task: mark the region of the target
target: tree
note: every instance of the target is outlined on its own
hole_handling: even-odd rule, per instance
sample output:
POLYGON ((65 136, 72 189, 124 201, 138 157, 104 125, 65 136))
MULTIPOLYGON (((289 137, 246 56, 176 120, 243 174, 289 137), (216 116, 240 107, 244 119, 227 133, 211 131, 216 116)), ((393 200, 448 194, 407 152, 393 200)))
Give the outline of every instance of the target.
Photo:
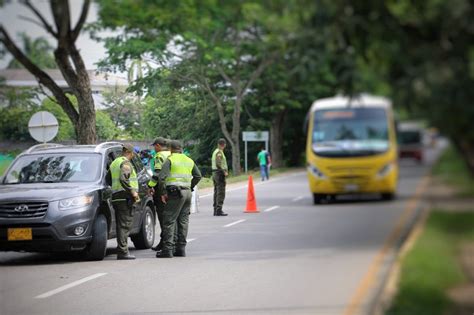
POLYGON ((143 124, 143 119, 146 100, 139 98, 127 91, 116 86, 114 89, 103 92, 105 110, 113 121, 115 130, 122 130, 121 135, 123 137, 135 139, 150 139, 145 136, 146 130, 143 124))
POLYGON ((80 53, 76 46, 76 42, 85 23, 90 5, 90 0, 84 0, 80 17, 75 25, 71 26, 71 16, 68 1, 58 0, 49 0, 54 23, 53 27, 29 0, 25 0, 21 2, 32 11, 38 20, 32 21, 46 30, 56 40, 57 46, 54 52, 55 62, 78 101, 79 105, 76 110, 66 94, 47 73, 36 64, 14 43, 3 24, 0 24, 0 41, 3 47, 11 53, 16 60, 35 76, 41 85, 45 86, 49 90, 73 123, 78 142, 82 144, 96 143, 96 128, 94 102, 90 85, 90 80, 80 53))
MULTIPOLYGON (((53 113, 58 120, 59 126, 58 134, 55 139, 57 141, 73 140, 74 136, 74 128, 68 116, 64 112, 59 104, 54 99, 46 98, 39 109, 34 108, 28 117, 32 115, 36 111, 44 110, 53 113)), ((100 110, 96 112, 96 127, 98 139, 103 140, 110 140, 115 138, 119 134, 120 130, 114 126, 114 124, 107 112, 100 110)), ((74 107, 78 108, 78 103, 75 96, 69 94, 67 95, 74 107)))
POLYGON ((128 61, 146 54, 161 66, 138 83, 156 85, 156 80, 169 80, 182 83, 181 88, 187 89, 197 87, 206 93, 208 99, 215 107, 218 114, 221 131, 230 144, 232 151, 232 165, 234 174, 240 174, 240 139, 242 106, 246 98, 252 91, 253 84, 274 61, 282 42, 281 36, 288 34, 281 31, 281 24, 273 22, 278 18, 284 19, 288 11, 281 5, 275 6, 273 1, 227 1, 217 4, 211 0, 205 1, 170 2, 166 1, 152 3, 145 1, 123 1, 111 4, 107 1, 100 1, 101 28, 124 29, 127 35, 104 40, 109 52, 109 58, 101 65, 107 68, 124 69, 128 61), (129 14, 138 8, 141 14, 129 14))
POLYGON ((369 61, 377 63, 379 78, 390 83, 392 95, 396 103, 409 109, 412 113, 425 117, 435 126, 451 138, 453 144, 460 153, 474 178, 474 130, 471 125, 474 120, 474 108, 471 103, 474 98, 474 61, 473 47, 474 35, 472 24, 474 17, 474 8, 469 0, 462 0, 451 2, 431 0, 419 2, 404 0, 402 1, 375 1, 363 2, 341 1, 341 7, 352 14, 340 23, 344 29, 346 37, 350 39, 358 55, 369 61))
POLYGON ((147 97, 146 107, 144 115, 144 122, 146 129, 154 135, 181 140, 195 162, 199 164, 199 168, 204 175, 211 174, 211 153, 216 145, 216 140, 220 135, 220 129, 215 127, 218 123, 218 117, 213 105, 207 101, 201 94, 198 89, 190 90, 183 90, 167 85, 161 85, 156 90, 152 91, 152 97, 147 97))
MULTIPOLYGON (((33 40, 25 33, 21 33, 20 35, 23 42, 23 50, 25 55, 35 64, 42 69, 52 69, 57 68, 52 51, 53 51, 53 48, 45 38, 40 37, 33 40)), ((18 60, 12 59, 9 64, 7 68, 12 69, 19 69, 24 67, 18 60)))

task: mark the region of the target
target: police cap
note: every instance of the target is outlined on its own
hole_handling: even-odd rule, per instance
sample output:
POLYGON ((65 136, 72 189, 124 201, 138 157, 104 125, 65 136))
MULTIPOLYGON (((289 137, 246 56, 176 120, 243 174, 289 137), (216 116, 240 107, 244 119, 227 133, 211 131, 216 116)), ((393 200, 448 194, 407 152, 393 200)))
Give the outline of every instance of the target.
POLYGON ((176 151, 182 150, 182 145, 180 141, 178 140, 171 140, 170 142, 170 146, 171 150, 176 151))
POLYGON ((167 146, 168 144, 168 140, 162 137, 157 137, 151 145, 153 146, 157 144, 164 146, 167 146))
POLYGON ((124 152, 127 151, 133 153, 134 153, 134 146, 132 144, 128 143, 124 143, 122 146, 124 152))

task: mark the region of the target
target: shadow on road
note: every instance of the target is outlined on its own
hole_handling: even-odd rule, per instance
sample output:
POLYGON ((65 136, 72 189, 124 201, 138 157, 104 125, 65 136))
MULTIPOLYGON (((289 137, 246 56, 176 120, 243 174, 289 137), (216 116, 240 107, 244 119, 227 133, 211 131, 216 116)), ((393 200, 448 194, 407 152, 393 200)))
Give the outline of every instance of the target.
POLYGON ((65 264, 75 263, 82 260, 78 253, 27 253, 9 252, 4 255, 0 261, 0 266, 25 266, 36 265, 65 264))

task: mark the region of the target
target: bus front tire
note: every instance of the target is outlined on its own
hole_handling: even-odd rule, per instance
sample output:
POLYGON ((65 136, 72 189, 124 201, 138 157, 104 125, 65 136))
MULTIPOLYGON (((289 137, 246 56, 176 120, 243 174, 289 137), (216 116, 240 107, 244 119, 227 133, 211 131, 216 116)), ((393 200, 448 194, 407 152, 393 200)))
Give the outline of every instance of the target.
POLYGON ((325 199, 325 195, 323 194, 319 194, 313 193, 313 203, 314 205, 321 204, 324 199, 325 199))
POLYGON ((382 196, 382 200, 389 201, 394 200, 395 198, 395 193, 382 193, 381 196, 382 196))

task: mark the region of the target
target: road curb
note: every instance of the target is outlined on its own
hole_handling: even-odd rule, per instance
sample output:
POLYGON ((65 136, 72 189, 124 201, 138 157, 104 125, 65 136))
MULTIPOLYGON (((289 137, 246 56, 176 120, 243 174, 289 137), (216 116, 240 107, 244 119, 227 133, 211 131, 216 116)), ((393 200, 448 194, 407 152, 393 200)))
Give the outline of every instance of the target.
POLYGON ((408 234, 406 238, 401 240, 402 242, 401 246, 392 264, 389 269, 381 287, 383 287, 381 291, 376 297, 370 309, 369 314, 374 315, 384 315, 392 304, 393 300, 398 292, 398 286, 400 278, 401 264, 407 253, 411 250, 423 231, 429 214, 431 210, 428 205, 422 205, 419 210, 419 214, 415 216, 413 224, 408 229, 408 234))

